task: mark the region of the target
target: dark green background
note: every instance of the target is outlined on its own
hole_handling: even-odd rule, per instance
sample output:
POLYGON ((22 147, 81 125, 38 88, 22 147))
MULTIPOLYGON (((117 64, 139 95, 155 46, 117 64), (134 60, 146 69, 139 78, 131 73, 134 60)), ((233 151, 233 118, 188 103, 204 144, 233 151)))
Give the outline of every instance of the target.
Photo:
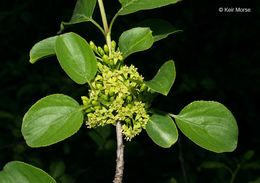
MULTIPOLYGON (((238 148, 232 153, 216 154, 205 150, 195 145, 181 134, 181 143, 186 171, 189 182, 228 182, 231 176, 223 169, 213 170, 197 169, 203 161, 218 161, 227 163, 231 168, 235 169, 235 161, 240 159, 247 150, 254 150, 255 154, 251 161, 260 165, 259 103, 260 86, 259 47, 259 21, 256 17, 259 12, 259 4, 246 2, 218 1, 214 2, 208 1, 192 2, 185 0, 178 4, 150 11, 143 11, 126 16, 119 17, 115 23, 113 37, 116 41, 122 32, 135 26, 135 24, 147 18, 163 18, 185 32, 173 35, 155 44, 150 50, 130 56, 127 60, 127 64, 134 64, 147 80, 152 78, 162 64, 167 60, 175 59, 177 74, 177 79, 168 97, 159 96, 154 103, 154 105, 168 112, 177 113, 186 105, 195 100, 213 100, 221 102, 231 110, 236 118, 239 126, 239 139, 238 148), (252 13, 218 13, 218 7, 237 6, 251 8, 252 13)), ((0 169, 9 161, 20 160, 32 164, 50 173, 50 165, 58 161, 64 161, 66 168, 62 183, 103 182, 112 182, 115 166, 115 155, 116 151, 115 130, 111 128, 104 146, 99 145, 93 141, 89 134, 90 130, 84 125, 77 134, 64 141, 46 148, 33 149, 26 146, 20 131, 23 114, 28 110, 31 105, 44 96, 55 93, 63 93, 71 96, 80 102, 80 95, 86 95, 88 88, 73 83, 62 70, 55 57, 43 60, 33 65, 29 63, 28 53, 31 47, 37 42, 45 38, 55 35, 59 28, 60 21, 69 20, 76 1, 52 0, 39 1, 27 0, 0 1, 0 48, 1 52, 0 95, 0 169)), ((126 143, 124 182, 129 183, 135 182, 150 183, 168 182, 173 176, 180 182, 184 182, 180 166, 178 143, 169 149, 164 149, 157 146, 150 140, 144 130, 141 135, 126 143)), ((72 26, 64 31, 75 31, 89 41, 93 40, 98 44, 104 44, 103 38, 96 28, 89 23, 72 26)), ((257 178, 260 174, 260 169, 253 170, 241 170, 238 175, 237 182, 248 182, 257 178)), ((117 0, 104 0, 109 20, 120 6, 117 0)), ((94 17, 100 21, 98 9, 97 7, 94 17)))

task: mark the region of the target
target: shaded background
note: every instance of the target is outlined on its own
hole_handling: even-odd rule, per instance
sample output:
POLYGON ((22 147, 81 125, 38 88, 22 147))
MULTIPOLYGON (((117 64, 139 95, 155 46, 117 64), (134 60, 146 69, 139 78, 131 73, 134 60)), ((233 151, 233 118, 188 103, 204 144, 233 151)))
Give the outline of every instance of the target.
MULTIPOLYGON (((177 74, 177 79, 168 97, 159 96, 153 104, 168 112, 177 113, 186 105, 195 100, 216 100, 226 105, 233 113, 237 120, 239 127, 239 140, 238 147, 233 153, 216 154, 205 150, 195 145, 180 133, 182 151, 188 182, 229 182, 230 176, 225 169, 199 169, 200 165, 206 161, 213 161, 224 162, 232 168, 236 169, 236 161, 240 161, 244 154, 249 150, 254 150, 255 154, 250 161, 251 165, 250 169, 243 169, 238 173, 237 182, 249 182, 258 178, 260 174, 260 160, 259 106, 260 80, 259 53, 259 19, 255 18, 260 11, 259 1, 254 3, 218 1, 217 3, 202 1, 194 3, 185 0, 178 4, 150 11, 143 11, 126 16, 119 17, 114 26, 113 37, 116 41, 122 32, 133 27, 137 23, 147 18, 163 18, 185 32, 173 35, 155 44, 150 50, 132 55, 127 60, 127 64, 134 64, 147 80, 152 78, 162 64, 167 60, 174 59, 176 64, 177 74), (252 13, 218 13, 218 8, 231 6, 251 8, 252 13)), ((116 145, 114 128, 108 127, 104 129, 90 130, 83 125, 81 129, 77 134, 66 140, 46 148, 29 148, 25 143, 20 131, 23 114, 39 99, 47 95, 55 93, 63 93, 73 97, 80 102, 80 96, 87 93, 87 87, 74 84, 61 69, 55 57, 43 60, 32 66, 29 62, 28 52, 35 43, 45 38, 55 35, 58 30, 61 21, 69 20, 76 1, 48 0, 42 1, 24 0, 0 1, 0 40, 1 60, 0 83, 0 165, 1 169, 8 161, 18 160, 30 163, 41 168, 54 176, 60 183, 103 182, 112 182, 114 174, 116 145)), ((180 147, 178 143, 169 149, 164 149, 157 146, 150 140, 145 131, 131 142, 126 142, 124 183, 141 182, 170 183, 173 177, 180 182, 184 182, 180 165, 179 156, 180 147)), ((102 35, 98 30, 88 22, 70 27, 64 31, 74 31, 88 40, 92 40, 101 45, 105 44, 102 35)), ((121 5, 116 0, 104 0, 109 20, 121 5)), ((100 21, 98 7, 93 17, 100 21)))

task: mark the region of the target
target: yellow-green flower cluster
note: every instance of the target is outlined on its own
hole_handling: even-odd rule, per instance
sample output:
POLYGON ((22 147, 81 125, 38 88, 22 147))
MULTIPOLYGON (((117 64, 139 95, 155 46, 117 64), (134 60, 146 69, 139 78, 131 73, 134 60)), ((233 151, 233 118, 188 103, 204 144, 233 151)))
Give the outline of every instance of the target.
POLYGON ((115 49, 115 43, 112 44, 112 53, 108 57, 108 50, 105 44, 104 49, 95 46, 93 42, 91 44, 92 49, 97 51, 98 55, 103 57, 99 59, 98 66, 98 72, 94 80, 90 82, 91 88, 89 92, 89 97, 82 96, 83 105, 85 105, 87 117, 86 125, 91 128, 108 124, 116 125, 119 120, 122 125, 122 132, 127 140, 130 140, 144 129, 149 118, 147 111, 150 105, 150 96, 149 98, 150 91, 143 81, 143 77, 138 73, 136 68, 132 65, 129 67, 123 64, 123 60, 120 51, 115 49))

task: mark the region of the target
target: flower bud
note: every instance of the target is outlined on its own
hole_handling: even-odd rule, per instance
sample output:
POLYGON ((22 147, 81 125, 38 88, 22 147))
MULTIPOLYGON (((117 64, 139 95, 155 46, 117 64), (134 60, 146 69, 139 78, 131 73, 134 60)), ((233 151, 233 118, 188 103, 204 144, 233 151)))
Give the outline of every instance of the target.
POLYGON ((89 44, 92 50, 96 50, 96 47, 93 41, 90 41, 89 44))
POLYGON ((126 123, 130 123, 131 121, 131 119, 127 118, 125 120, 126 123))
POLYGON ((99 105, 97 106, 93 107, 97 110, 103 108, 99 105))
POLYGON ((103 62, 107 64, 109 64, 109 57, 106 55, 105 54, 102 58, 103 62))
POLYGON ((110 101, 114 101, 115 97, 113 96, 111 96, 110 99, 110 101))
POLYGON ((96 83, 96 88, 98 89, 102 89, 102 85, 98 83, 97 85, 96 83))
POLYGON ((117 50, 116 49, 116 42, 114 40, 111 42, 112 50, 113 51, 117 50))
POLYGON ((97 64, 100 71, 104 70, 103 69, 103 66, 99 61, 97 64))
POLYGON ((108 95, 103 95, 102 98, 103 99, 107 101, 109 99, 108 95))
POLYGON ((81 97, 83 104, 84 105, 88 105, 88 99, 89 101, 88 97, 84 96, 81 96, 81 97))
POLYGON ((98 101, 94 100, 93 102, 92 100, 92 105, 95 106, 99 105, 98 101))
POLYGON ((87 113, 92 112, 92 110, 93 109, 89 108, 84 111, 87 113))
POLYGON ((127 96, 127 101, 130 102, 132 101, 132 96, 127 96))
POLYGON ((112 66, 114 65, 114 61, 113 60, 109 60, 109 65, 112 66))
POLYGON ((94 114, 92 113, 88 113, 87 115, 90 119, 90 117, 94 117, 94 114))
POLYGON ((130 109, 134 106, 131 104, 126 105, 129 107, 127 108, 131 108, 130 109))
POLYGON ((141 88, 140 89, 141 93, 142 92, 147 88, 145 84, 142 84, 141 88))
POLYGON ((105 54, 109 54, 109 46, 108 48, 107 44, 104 45, 104 50, 105 54))
POLYGON ((109 96, 113 96, 114 94, 114 92, 113 91, 109 91, 108 95, 109 93, 109 96))
POLYGON ((126 93, 125 95, 124 93, 121 98, 124 99, 128 98, 127 97, 126 93))
POLYGON ((99 46, 97 49, 101 56, 103 56, 105 54, 103 49, 99 46))

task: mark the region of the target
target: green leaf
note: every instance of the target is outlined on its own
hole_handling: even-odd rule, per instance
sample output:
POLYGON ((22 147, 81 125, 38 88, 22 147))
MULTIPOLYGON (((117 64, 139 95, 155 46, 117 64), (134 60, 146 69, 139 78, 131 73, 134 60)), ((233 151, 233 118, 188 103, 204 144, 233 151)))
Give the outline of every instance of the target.
POLYGON ((83 122, 83 114, 80 106, 75 100, 68 96, 61 94, 55 94, 47 96, 41 99, 32 106, 25 115, 23 119, 22 128, 22 133, 25 139, 27 144, 32 147, 38 147, 51 145, 63 140, 71 136, 78 131, 81 126, 83 122))
POLYGON ((119 0, 122 6, 122 7, 119 11, 119 15, 124 15, 129 14, 142 10, 146 10, 151 9, 158 8, 172 4, 174 4, 182 0, 119 0))
POLYGON ((97 61, 95 55, 86 40, 74 33, 67 33, 60 36, 56 39, 55 48, 56 54, 60 64, 63 69, 72 80, 79 84, 84 84, 88 82, 93 79, 96 73, 97 69, 97 61))
POLYGON ((192 141, 198 145, 208 150, 219 153, 224 152, 230 152, 237 148, 238 131, 238 127, 235 119, 231 112, 223 105, 217 102, 211 101, 195 101, 188 105, 177 115, 172 115, 176 119, 177 125, 184 134, 186 136, 192 141))
POLYGON ((89 22, 92 17, 96 4, 97 0, 77 0, 77 2, 73 12, 73 14, 70 21, 68 22, 62 22, 61 25, 61 30, 59 32, 60 34, 63 30, 64 28, 64 25, 68 25, 75 24, 83 22, 89 22))
POLYGON ((30 63, 32 63, 32 64, 39 60, 50 56, 55 55, 55 51, 54 47, 55 41, 57 37, 58 36, 54 36, 43 40, 35 44, 30 51, 30 63))
POLYGON ((165 38, 174 33, 180 32, 183 30, 178 30, 172 26, 169 22, 166 21, 161 19, 156 19, 156 18, 154 19, 148 19, 141 22, 137 24, 138 26, 143 27, 150 27, 151 31, 152 29, 152 34, 154 38, 154 42, 158 41, 165 38))
POLYGON ((33 166, 22 162, 16 161, 12 161, 5 165, 4 169, 0 173, 0 183, 56 183, 56 181, 45 172, 42 170, 33 166))
POLYGON ((121 51, 124 58, 125 58, 131 54, 136 52, 143 51, 149 49, 152 45, 154 41, 152 34, 152 31, 148 28, 136 27, 138 28, 133 28, 122 33, 122 34, 119 39, 119 45, 120 51, 121 51))
POLYGON ((150 118, 146 126, 146 130, 150 138, 158 145, 165 148, 169 148, 170 147, 177 141, 178 137, 178 132, 175 124, 171 118, 166 114, 164 114, 154 113, 150 118))
POLYGON ((165 62, 161 67, 153 79, 149 81, 145 82, 147 86, 153 90, 158 93, 160 93, 166 96, 169 92, 174 82, 176 77, 176 73, 175 68, 174 61, 170 60, 170 61, 165 62))

